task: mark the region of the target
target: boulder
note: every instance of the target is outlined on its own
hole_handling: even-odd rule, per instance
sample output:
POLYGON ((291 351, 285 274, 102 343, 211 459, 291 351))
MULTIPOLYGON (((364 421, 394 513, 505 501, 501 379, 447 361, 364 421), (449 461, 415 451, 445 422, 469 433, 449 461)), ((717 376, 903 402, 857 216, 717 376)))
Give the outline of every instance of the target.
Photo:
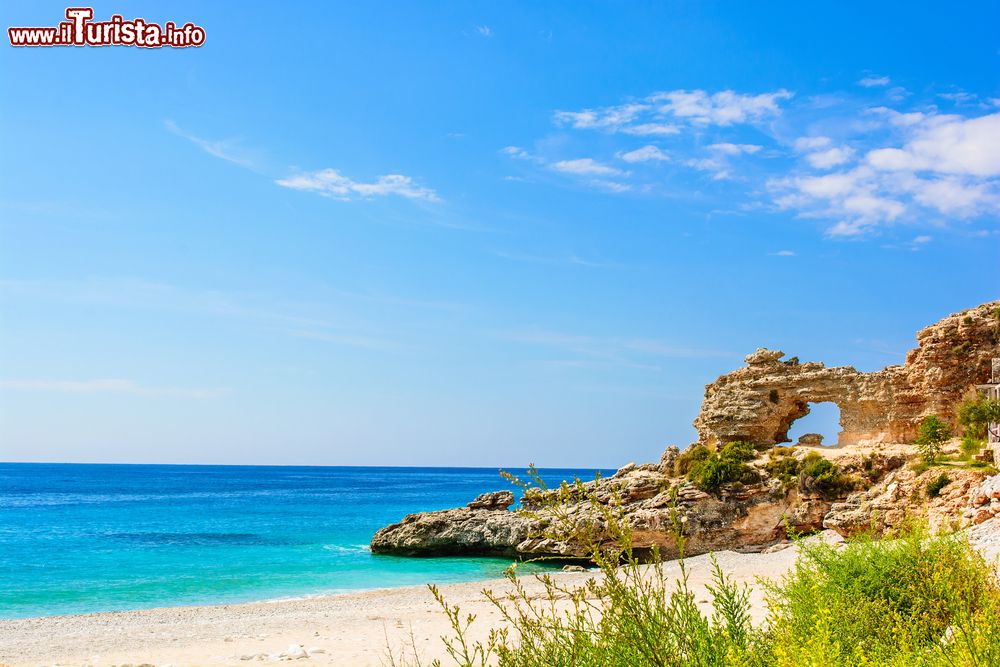
POLYGON ((513 493, 508 490, 482 494, 465 507, 407 515, 402 521, 382 528, 372 538, 370 548, 373 553, 412 556, 474 555, 485 556, 513 556, 516 552, 515 546, 527 539, 532 520, 507 509, 514 501, 513 493))

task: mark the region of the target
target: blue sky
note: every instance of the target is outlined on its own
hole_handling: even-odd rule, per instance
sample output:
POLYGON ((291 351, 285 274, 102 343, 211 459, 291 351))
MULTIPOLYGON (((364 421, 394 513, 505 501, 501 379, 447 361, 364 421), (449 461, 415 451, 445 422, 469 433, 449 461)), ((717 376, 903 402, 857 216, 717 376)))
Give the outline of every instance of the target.
MULTIPOLYGON (((208 36, 201 49, 0 48, 0 381, 0 460, 229 463, 609 466, 657 458, 665 445, 690 443, 704 385, 762 345, 793 355, 871 370, 902 361, 917 329, 947 314, 997 297, 1000 193, 1000 11, 994 3, 882 3, 864 7, 833 3, 285 3, 127 3, 98 3, 95 15, 201 24, 208 36)), ((5 25, 56 25, 64 4, 7 2, 0 11, 5 25)))

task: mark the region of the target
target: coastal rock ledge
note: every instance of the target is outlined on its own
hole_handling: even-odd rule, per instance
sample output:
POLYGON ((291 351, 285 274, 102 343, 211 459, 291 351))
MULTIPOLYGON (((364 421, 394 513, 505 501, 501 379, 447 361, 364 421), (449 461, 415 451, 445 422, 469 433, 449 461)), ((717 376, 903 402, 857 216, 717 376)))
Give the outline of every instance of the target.
POLYGON ((515 500, 512 491, 497 491, 482 494, 464 507, 408 515, 400 522, 382 528, 373 537, 370 547, 373 553, 390 554, 404 556, 494 556, 511 557, 516 555, 516 546, 528 538, 532 520, 508 510, 515 500))
MULTIPOLYGON (((526 558, 586 559, 594 542, 612 544, 617 534, 607 522, 608 509, 619 514, 631 533, 633 548, 675 558, 679 549, 675 533, 683 531, 687 556, 722 550, 754 551, 786 544, 789 534, 832 529, 845 537, 869 530, 888 532, 902 525, 909 516, 922 516, 932 527, 978 524, 1000 516, 1000 491, 980 486, 991 471, 986 467, 954 465, 941 469, 905 465, 919 456, 912 440, 923 417, 934 414, 953 424, 959 402, 988 380, 1000 353, 1000 300, 948 316, 917 333, 918 346, 907 355, 905 364, 866 374, 848 366, 829 368, 818 362, 802 363, 775 350, 760 349, 746 357, 746 365, 709 383, 695 426, 700 437, 688 452, 670 445, 658 463, 628 464, 612 476, 587 482, 560 501, 558 514, 551 510, 555 491, 533 490, 522 499, 520 512, 511 512, 515 494, 503 490, 482 495, 464 507, 410 515, 376 533, 370 545, 372 553, 411 556, 496 556, 526 558), (835 447, 824 447, 818 434, 803 436, 794 447, 775 447, 787 441, 791 424, 809 412, 809 403, 831 401, 841 407, 841 433, 835 447), (694 460, 722 459, 730 442, 730 451, 740 451, 739 476, 709 483, 689 469, 694 460), (574 538, 575 531, 588 533, 589 546, 574 538)), ((958 459, 958 439, 948 444, 943 453, 958 459)), ((989 482, 1000 489, 1000 475, 989 482)), ((1000 466, 1000 449, 992 451, 1000 466)))

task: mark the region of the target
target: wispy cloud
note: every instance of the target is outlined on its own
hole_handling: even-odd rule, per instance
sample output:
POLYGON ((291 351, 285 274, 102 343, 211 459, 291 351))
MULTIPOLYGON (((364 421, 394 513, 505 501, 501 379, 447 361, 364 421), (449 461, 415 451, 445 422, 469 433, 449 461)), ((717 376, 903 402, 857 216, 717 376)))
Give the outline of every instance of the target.
MULTIPOLYGON (((328 168, 311 172, 296 173, 274 181, 277 185, 296 190, 314 192, 327 197, 344 201, 355 199, 371 199, 376 197, 397 196, 408 199, 437 202, 441 199, 433 189, 419 185, 409 176, 398 174, 381 175, 372 182, 357 181, 345 176, 335 169, 328 168)), ((259 170, 259 162, 251 153, 233 140, 217 141, 204 139, 184 131, 173 120, 166 120, 163 125, 172 133, 189 141, 208 154, 248 169, 259 170)))
POLYGON ((356 181, 331 168, 321 170, 297 174, 274 181, 280 186, 296 190, 313 192, 323 196, 345 201, 357 198, 368 198, 395 195, 410 199, 434 202, 441 200, 434 190, 416 184, 411 177, 398 174, 391 174, 380 176, 373 182, 367 183, 356 181))
POLYGON ((210 140, 199 137, 184 131, 172 120, 167 119, 163 122, 167 130, 176 135, 187 140, 210 155, 248 169, 255 169, 259 167, 257 158, 236 140, 210 140))
POLYGON ((709 150, 715 151, 723 154, 732 156, 744 154, 755 154, 761 150, 762 146, 754 144, 738 144, 726 142, 709 145, 709 150))
MULTIPOLYGON (((835 147, 806 153, 805 160, 811 169, 825 170, 843 165, 841 171, 819 174, 806 170, 799 175, 772 179, 770 185, 779 208, 796 211, 801 216, 836 220, 826 231, 831 236, 860 236, 882 225, 919 217, 928 212, 959 219, 1000 213, 1000 113, 971 117, 924 112, 901 113, 879 107, 876 112, 886 120, 897 145, 869 145, 861 156, 853 148, 835 147)), ((828 146, 830 142, 807 136, 794 142, 797 148, 828 146)))
POLYGON ((34 379, 14 379, 0 380, 0 389, 35 392, 49 392, 83 394, 110 393, 152 397, 171 397, 197 399, 208 399, 219 398, 229 392, 227 388, 189 388, 143 385, 131 380, 113 378, 109 379, 69 380, 34 379))
POLYGON ((481 25, 476 27, 476 32, 482 36, 488 38, 493 37, 493 30, 489 26, 485 25, 481 25))
POLYGON ((775 92, 759 94, 743 94, 730 90, 726 90, 711 94, 703 90, 679 90, 657 93, 649 97, 651 102, 657 103, 657 112, 700 125, 718 125, 725 126, 744 123, 755 122, 780 113, 779 102, 793 98, 793 93, 783 89, 775 92))
POLYGON ((824 226, 827 237, 860 237, 901 223, 940 227, 952 222, 998 215, 1000 207, 1000 101, 977 103, 975 94, 950 89, 921 101, 905 102, 914 95, 892 83, 889 77, 868 75, 853 90, 796 100, 792 91, 747 92, 682 89, 654 93, 613 105, 555 111, 552 122, 563 131, 559 141, 539 142, 546 152, 544 157, 512 145, 502 150, 509 157, 578 177, 580 182, 609 192, 672 193, 679 189, 666 179, 677 179, 704 197, 725 191, 738 197, 737 187, 742 187, 746 206, 756 205, 759 210, 786 211, 824 226), (583 157, 550 154, 570 145, 578 153, 580 142, 593 132, 619 136, 600 138, 583 157), (962 113, 942 113, 935 104, 940 99, 952 100, 962 113), (657 136, 655 144, 630 145, 630 136, 657 136), (701 192, 698 182, 707 178, 719 183, 701 192), (566 140, 567 130, 580 132, 566 140))
POLYGON ((616 176, 625 175, 624 171, 599 162, 591 158, 581 158, 577 159, 562 160, 552 163, 551 167, 557 171, 579 175, 600 176, 616 176))
POLYGON ((653 93, 641 100, 617 105, 573 111, 560 110, 553 113, 556 125, 578 129, 587 129, 644 136, 677 134, 682 131, 681 123, 703 126, 713 125, 724 126, 757 122, 780 113, 780 102, 790 99, 793 95, 790 91, 782 90, 759 94, 745 94, 726 89, 712 94, 704 90, 677 90, 653 93))
POLYGON ((888 76, 867 76, 857 81, 858 85, 866 88, 881 87, 887 86, 892 82, 888 76))
POLYGON ((792 257, 796 255, 795 251, 787 250, 780 250, 769 254, 779 257, 792 257))
POLYGON ((619 157, 624 161, 630 163, 635 163, 655 161, 669 161, 669 156, 655 145, 645 145, 643 147, 620 154, 619 157))

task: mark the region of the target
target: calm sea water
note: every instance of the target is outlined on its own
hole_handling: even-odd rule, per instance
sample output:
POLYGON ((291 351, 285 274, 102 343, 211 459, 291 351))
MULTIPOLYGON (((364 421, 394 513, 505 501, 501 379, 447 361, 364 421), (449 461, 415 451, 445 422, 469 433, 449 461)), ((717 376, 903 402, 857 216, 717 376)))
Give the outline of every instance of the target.
MULTIPOLYGON (((416 559, 372 555, 367 548, 372 533, 408 513, 463 505, 481 492, 510 488, 495 469, 20 464, 0 464, 0 619, 178 605, 237 602, 395 586, 475 580, 499 576, 510 561, 478 558, 416 559)), ((542 470, 545 481, 593 477, 595 470, 542 470)))

